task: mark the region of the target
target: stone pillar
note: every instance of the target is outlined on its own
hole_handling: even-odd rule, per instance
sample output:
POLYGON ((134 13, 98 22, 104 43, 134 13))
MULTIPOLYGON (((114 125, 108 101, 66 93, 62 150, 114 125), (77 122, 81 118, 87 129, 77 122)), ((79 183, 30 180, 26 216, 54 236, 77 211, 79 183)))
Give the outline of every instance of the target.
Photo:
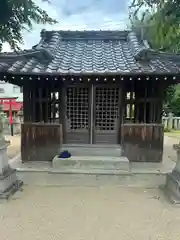
POLYGON ((177 154, 177 161, 175 166, 171 173, 168 174, 166 180, 165 190, 170 200, 173 204, 180 204, 180 143, 178 144, 174 144, 173 147, 176 150, 177 154))
POLYGON ((9 142, 4 139, 3 132, 2 116, 0 116, 0 199, 7 199, 14 193, 18 190, 19 190, 23 183, 17 179, 16 174, 16 170, 11 168, 8 163, 7 147, 9 146, 9 142))
POLYGON ((168 116, 168 130, 170 130, 170 132, 173 128, 173 113, 169 113, 168 116))

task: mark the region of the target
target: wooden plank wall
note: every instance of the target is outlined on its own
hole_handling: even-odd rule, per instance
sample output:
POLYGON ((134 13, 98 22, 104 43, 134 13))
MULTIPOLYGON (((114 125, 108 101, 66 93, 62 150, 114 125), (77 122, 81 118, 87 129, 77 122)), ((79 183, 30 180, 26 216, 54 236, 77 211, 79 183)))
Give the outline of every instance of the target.
POLYGON ((64 89, 62 84, 57 86, 56 86, 54 82, 52 82, 54 83, 49 85, 43 84, 41 85, 40 83, 36 84, 36 83, 29 85, 28 84, 23 87, 24 115, 24 121, 27 122, 32 122, 57 123, 61 123, 61 122, 63 118, 63 101, 62 101, 64 96, 62 96, 63 92, 64 89))
POLYGON ((21 129, 21 152, 22 162, 33 161, 52 161, 53 157, 57 154, 58 154, 62 143, 62 128, 61 124, 56 124, 50 123, 52 124, 38 123, 23 123, 21 129))
POLYGON ((165 86, 163 85, 161 81, 157 81, 153 80, 150 81, 144 80, 140 81, 132 81, 124 83, 124 115, 123 113, 124 118, 124 122, 128 123, 132 122, 133 123, 161 123, 161 119, 163 103, 164 90, 165 86))
POLYGON ((122 135, 122 146, 124 151, 124 155, 131 161, 136 162, 162 162, 163 152, 163 151, 164 128, 162 124, 123 124, 122 127, 121 131, 122 135))

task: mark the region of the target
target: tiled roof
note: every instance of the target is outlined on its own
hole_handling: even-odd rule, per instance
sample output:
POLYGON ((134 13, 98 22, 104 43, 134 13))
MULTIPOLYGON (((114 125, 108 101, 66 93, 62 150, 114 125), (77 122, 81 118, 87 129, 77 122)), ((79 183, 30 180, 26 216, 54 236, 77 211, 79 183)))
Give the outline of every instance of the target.
POLYGON ((0 53, 0 72, 18 73, 21 74, 57 74, 61 75, 102 74, 122 74, 155 73, 159 74, 172 73, 180 73, 180 55, 159 53, 152 50, 145 41, 140 41, 133 32, 125 31, 48 31, 42 30, 41 35, 41 40, 38 45, 34 46, 31 50, 22 51, 17 53, 0 53))

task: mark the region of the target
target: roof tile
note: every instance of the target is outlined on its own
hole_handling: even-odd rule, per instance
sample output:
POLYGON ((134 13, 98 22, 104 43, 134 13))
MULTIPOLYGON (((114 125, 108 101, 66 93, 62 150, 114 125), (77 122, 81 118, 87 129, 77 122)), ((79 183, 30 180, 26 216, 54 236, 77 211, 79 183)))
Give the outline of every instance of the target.
POLYGON ((150 73, 154 72, 159 73, 166 73, 170 72, 175 73, 180 73, 180 56, 173 54, 158 53, 149 48, 148 44, 140 41, 133 32, 123 31, 47 31, 43 30, 41 33, 41 40, 39 44, 35 46, 30 50, 23 51, 16 53, 8 53, 0 54, 0 72, 10 72, 34 74, 40 73, 49 74, 107 74, 139 73, 150 73))

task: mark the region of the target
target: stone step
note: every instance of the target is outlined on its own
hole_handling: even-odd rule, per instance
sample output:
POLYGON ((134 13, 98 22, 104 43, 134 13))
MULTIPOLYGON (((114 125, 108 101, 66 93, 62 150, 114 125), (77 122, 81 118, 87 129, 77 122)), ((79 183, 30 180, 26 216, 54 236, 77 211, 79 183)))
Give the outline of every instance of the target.
POLYGON ((120 148, 122 147, 118 144, 83 144, 80 143, 76 144, 63 144, 62 146, 66 147, 79 148, 84 148, 82 147, 89 148, 94 148, 92 149, 97 148, 109 148, 113 149, 116 148, 120 148))
POLYGON ((66 150, 70 152, 72 156, 101 156, 118 157, 122 156, 122 151, 121 146, 117 145, 107 145, 101 144, 103 145, 97 144, 63 144, 61 151, 65 151, 66 150))
POLYGON ((67 159, 63 159, 59 158, 56 156, 53 160, 53 169, 66 169, 64 168, 71 169, 87 169, 85 170, 92 169, 103 169, 112 170, 110 169, 116 170, 129 171, 129 160, 125 157, 119 157, 99 156, 71 156, 73 157, 67 159))
POLYGON ((110 169, 104 168, 106 169, 100 168, 73 168, 63 167, 61 168, 53 168, 51 172, 51 173, 66 174, 75 174, 80 175, 78 174, 91 175, 106 175, 110 176, 115 175, 131 175, 132 173, 126 170, 120 169, 121 170, 115 169, 110 169))

